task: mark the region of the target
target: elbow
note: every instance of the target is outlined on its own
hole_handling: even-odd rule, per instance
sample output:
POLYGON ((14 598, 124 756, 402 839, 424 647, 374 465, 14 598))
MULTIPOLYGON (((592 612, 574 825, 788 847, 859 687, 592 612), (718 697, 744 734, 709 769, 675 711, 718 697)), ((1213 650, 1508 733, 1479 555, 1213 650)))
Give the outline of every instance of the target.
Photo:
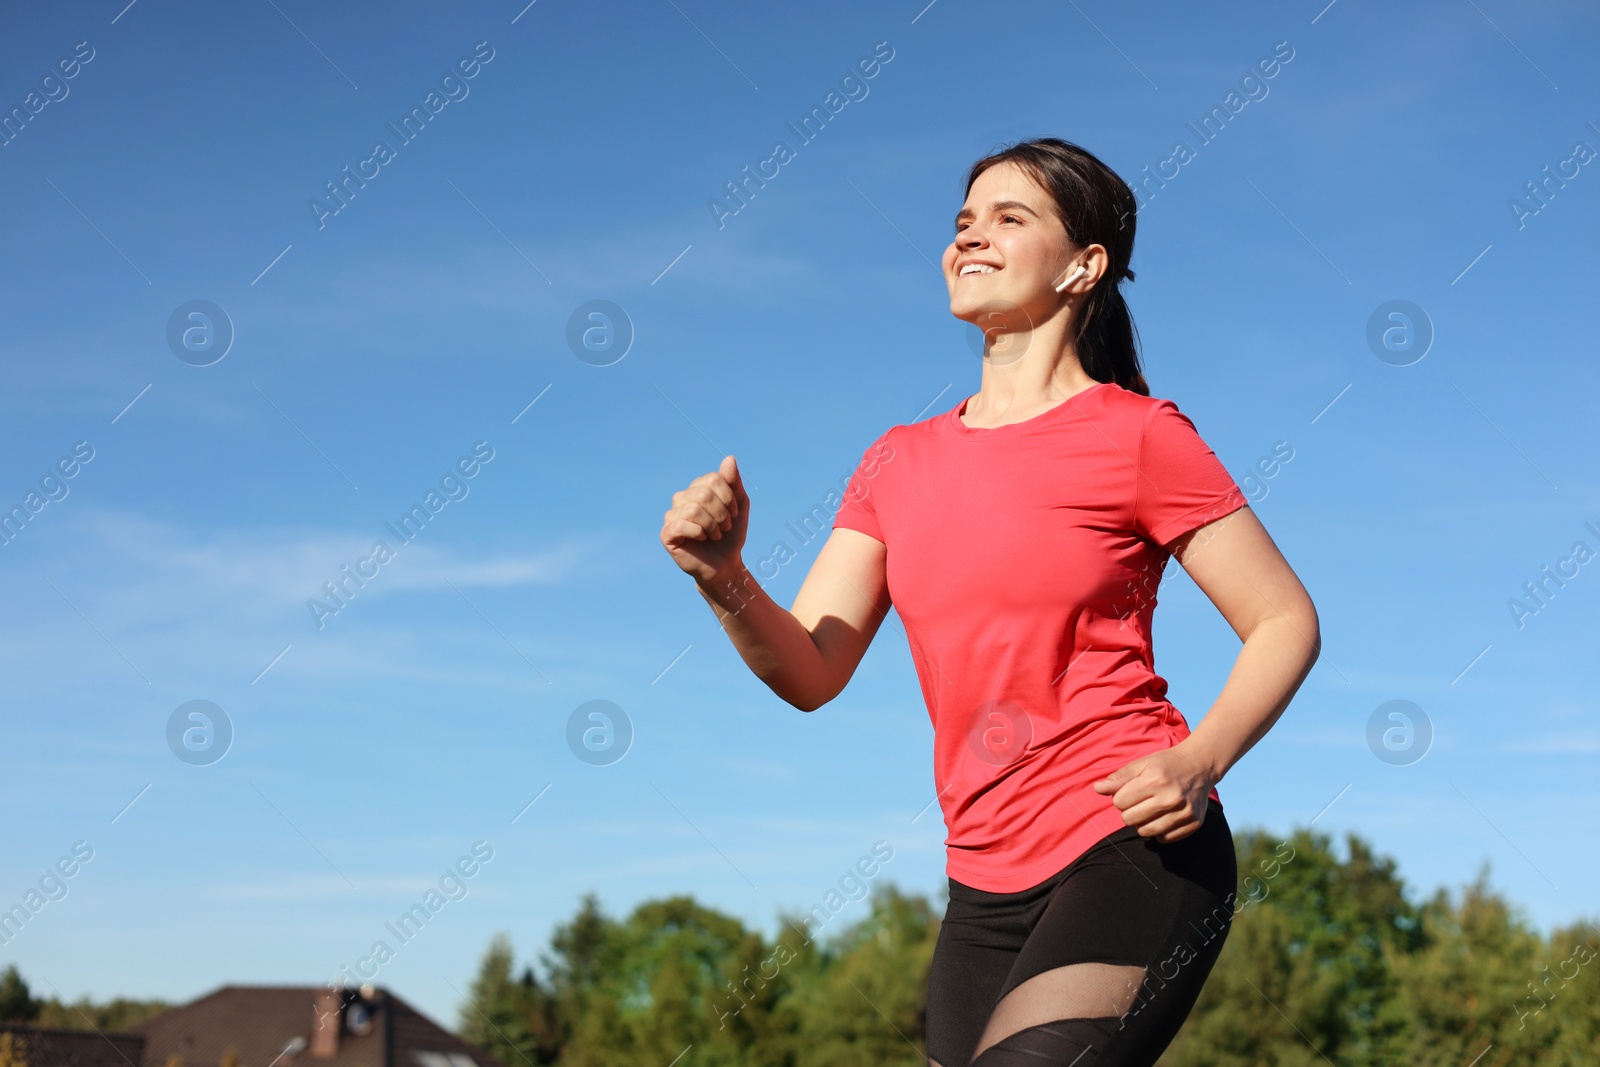
POLYGON ((1319 657, 1321 649, 1321 637, 1319 619, 1313 606, 1307 601, 1303 606, 1279 611, 1263 618, 1242 635, 1246 641, 1265 625, 1273 633, 1280 634, 1289 644, 1302 648, 1307 672, 1319 657))
POLYGON ((1307 670, 1319 659, 1322 646, 1319 618, 1313 605, 1308 601, 1304 610, 1295 621, 1296 626, 1308 641, 1307 660, 1307 670))
POLYGON ((786 676, 784 690, 779 694, 786 702, 804 712, 816 711, 831 702, 842 692, 849 680, 848 676, 840 677, 841 672, 829 660, 822 648, 817 648, 818 658, 786 676))
POLYGON ((802 712, 812 712, 827 704, 835 694, 825 694, 814 690, 810 691, 803 691, 799 689, 781 689, 773 687, 774 693, 786 703, 802 712))
POLYGON ((784 697, 785 701, 802 712, 812 712, 819 709, 829 703, 836 694, 818 694, 814 693, 798 696, 784 697))

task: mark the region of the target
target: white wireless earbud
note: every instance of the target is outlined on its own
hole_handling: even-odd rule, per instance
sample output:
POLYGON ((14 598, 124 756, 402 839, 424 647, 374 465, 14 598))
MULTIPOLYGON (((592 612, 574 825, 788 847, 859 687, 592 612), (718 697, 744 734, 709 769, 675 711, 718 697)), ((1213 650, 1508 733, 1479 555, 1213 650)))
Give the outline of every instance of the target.
POLYGON ((1087 266, 1080 264, 1076 271, 1057 286, 1054 288, 1057 293, 1061 292, 1080 276, 1086 272, 1087 266))

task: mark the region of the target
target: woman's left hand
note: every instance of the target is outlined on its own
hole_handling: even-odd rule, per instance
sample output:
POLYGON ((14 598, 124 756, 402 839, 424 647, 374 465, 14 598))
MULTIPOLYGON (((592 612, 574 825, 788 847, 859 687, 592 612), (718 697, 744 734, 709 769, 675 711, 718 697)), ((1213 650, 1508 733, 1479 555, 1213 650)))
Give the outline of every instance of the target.
POLYGON ((1187 739, 1172 747, 1131 761, 1092 785, 1098 794, 1112 794, 1112 801, 1121 812, 1126 826, 1137 826, 1141 837, 1153 838, 1162 843, 1178 841, 1197 831, 1203 823, 1209 803, 1208 792, 1215 783, 1210 763, 1187 739))

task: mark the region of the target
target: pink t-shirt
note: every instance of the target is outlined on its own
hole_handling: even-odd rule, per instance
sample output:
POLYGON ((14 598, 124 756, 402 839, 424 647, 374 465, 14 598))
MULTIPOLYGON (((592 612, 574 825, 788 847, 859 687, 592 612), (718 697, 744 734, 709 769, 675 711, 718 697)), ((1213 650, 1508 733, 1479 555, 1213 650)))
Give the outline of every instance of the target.
POLYGON ((1151 625, 1157 587, 1170 554, 1162 546, 1247 504, 1246 498, 1190 421, 1170 400, 1142 396, 1113 383, 1098 383, 1032 419, 993 428, 970 428, 959 419, 967 403, 925 420, 888 429, 863 455, 832 524, 871 535, 885 544, 887 588, 904 626, 935 735, 935 782, 947 829, 947 874, 958 882, 989 892, 1015 892, 1038 885, 1125 823, 1111 796, 1095 793, 1092 783, 1140 756, 1170 747, 1189 735, 1187 720, 1165 696, 1168 683, 1154 672, 1151 625))

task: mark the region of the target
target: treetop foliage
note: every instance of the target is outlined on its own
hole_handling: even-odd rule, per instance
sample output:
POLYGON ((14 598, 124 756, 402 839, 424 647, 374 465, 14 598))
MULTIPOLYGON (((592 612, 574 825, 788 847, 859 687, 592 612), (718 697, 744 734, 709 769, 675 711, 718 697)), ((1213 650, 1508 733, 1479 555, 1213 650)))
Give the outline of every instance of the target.
MULTIPOLYGON (((1600 928, 1586 919, 1543 936, 1489 887, 1487 864, 1470 886, 1414 903, 1394 864, 1352 833, 1340 859, 1328 835, 1299 828, 1283 840, 1259 830, 1234 833, 1240 874, 1232 929, 1195 1009, 1160 1063, 1165 1067, 1362 1067, 1403 1063, 1420 1067, 1591 1067, 1600 1062, 1600 928)), ((572 920, 558 926, 538 963, 517 965, 509 937, 497 935, 483 959, 461 1018, 462 1035, 491 1051, 508 1067, 597 1067, 677 1060, 713 1067, 923 1067, 927 976, 939 927, 938 909, 924 898, 879 881, 860 920, 811 939, 803 915, 781 914, 773 939, 683 895, 644 901, 627 918, 609 918, 591 893, 572 920)))

